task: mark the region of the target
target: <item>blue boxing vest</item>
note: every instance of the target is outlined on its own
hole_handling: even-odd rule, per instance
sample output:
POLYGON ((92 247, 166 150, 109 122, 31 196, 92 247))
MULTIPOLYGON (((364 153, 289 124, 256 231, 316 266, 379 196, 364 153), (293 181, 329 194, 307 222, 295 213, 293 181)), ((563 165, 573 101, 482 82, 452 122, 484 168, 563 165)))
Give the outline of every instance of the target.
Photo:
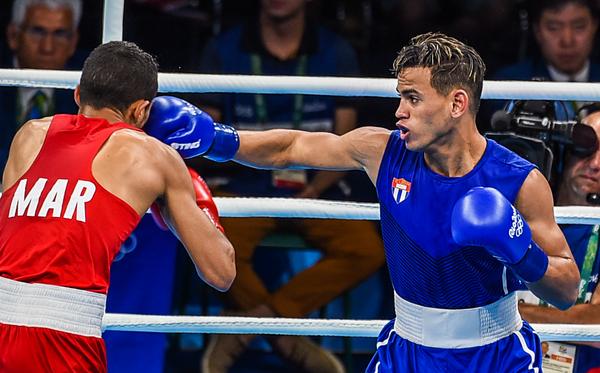
POLYGON ((392 131, 380 167, 376 185, 380 205, 381 223, 386 256, 393 286, 398 295, 409 302, 432 308, 459 309, 483 306, 496 301, 511 292, 523 286, 515 276, 482 247, 460 246, 453 241, 451 234, 451 213, 456 201, 474 186, 496 187, 513 205, 524 181, 535 166, 492 140, 488 139, 484 154, 472 171, 461 177, 446 177, 434 172, 426 165, 423 153, 407 150, 398 130, 392 131))

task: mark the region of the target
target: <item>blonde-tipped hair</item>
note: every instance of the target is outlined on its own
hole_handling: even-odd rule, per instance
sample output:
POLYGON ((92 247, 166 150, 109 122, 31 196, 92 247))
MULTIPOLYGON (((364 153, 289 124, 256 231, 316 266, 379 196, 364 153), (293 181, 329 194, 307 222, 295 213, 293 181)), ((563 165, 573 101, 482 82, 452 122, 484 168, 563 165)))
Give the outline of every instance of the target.
POLYGON ((461 88, 466 90, 470 97, 470 110, 475 115, 479 108, 485 70, 485 65, 479 54, 471 47, 452 37, 447 36, 441 33, 426 33, 414 37, 410 40, 409 44, 401 49, 393 63, 393 72, 396 77, 404 70, 410 68, 429 68, 431 75, 431 86, 439 93, 445 95, 455 88, 461 88))

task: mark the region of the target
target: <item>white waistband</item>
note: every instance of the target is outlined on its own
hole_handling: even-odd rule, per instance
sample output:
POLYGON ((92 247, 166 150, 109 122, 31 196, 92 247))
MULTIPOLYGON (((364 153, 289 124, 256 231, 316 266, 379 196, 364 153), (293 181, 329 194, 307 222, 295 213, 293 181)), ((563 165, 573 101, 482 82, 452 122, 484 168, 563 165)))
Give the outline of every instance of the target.
POLYGON ((395 294, 395 302, 396 318, 394 328, 396 333, 403 338, 420 345, 441 348, 463 348, 481 346, 494 342, 507 336, 522 328, 522 322, 518 309, 516 294, 512 293, 491 304, 481 307, 465 309, 441 309, 426 307, 409 302, 395 294))
POLYGON ((102 319, 105 309, 106 295, 83 290, 44 284, 33 284, 20 282, 0 277, 0 323, 23 326, 47 328, 84 336, 101 337, 101 329, 102 319))

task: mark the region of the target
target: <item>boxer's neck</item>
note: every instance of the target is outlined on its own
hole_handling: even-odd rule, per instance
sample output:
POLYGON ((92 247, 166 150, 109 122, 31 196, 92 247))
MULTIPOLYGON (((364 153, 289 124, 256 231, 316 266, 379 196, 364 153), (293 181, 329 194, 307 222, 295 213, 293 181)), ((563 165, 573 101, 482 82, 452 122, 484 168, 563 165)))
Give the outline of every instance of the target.
POLYGON ((96 109, 90 106, 84 106, 80 108, 79 113, 89 118, 101 118, 107 120, 111 124, 115 123, 122 122, 126 123, 123 114, 113 109, 107 108, 96 109))
POLYGON ((430 169, 434 172, 446 177, 462 177, 471 171, 482 158, 486 148, 487 142, 483 136, 479 134, 473 121, 464 118, 462 124, 456 124, 456 128, 451 134, 447 134, 442 142, 442 139, 435 144, 429 145, 427 150, 424 150, 424 159, 430 169))

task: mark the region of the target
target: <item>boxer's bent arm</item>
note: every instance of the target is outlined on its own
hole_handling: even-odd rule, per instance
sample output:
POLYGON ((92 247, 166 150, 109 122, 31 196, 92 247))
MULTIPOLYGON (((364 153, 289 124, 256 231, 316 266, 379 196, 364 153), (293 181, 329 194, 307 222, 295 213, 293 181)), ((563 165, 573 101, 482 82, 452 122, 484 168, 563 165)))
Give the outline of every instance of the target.
MULTIPOLYGON (((521 316, 530 323, 546 323, 569 324, 600 324, 600 304, 578 304, 573 306, 567 310, 560 310, 555 308, 528 304, 519 304, 521 316)), ((595 343, 600 346, 600 342, 595 343)))
POLYGON ((196 205, 196 198, 188 171, 181 157, 172 149, 163 144, 169 149, 169 157, 163 166, 165 177, 165 191, 163 197, 165 204, 163 211, 167 213, 166 219, 186 248, 196 267, 199 276, 207 283, 219 291, 226 291, 231 285, 235 277, 235 263, 233 247, 226 237, 218 230, 203 211, 196 205))
POLYGON ((544 176, 537 170, 533 170, 528 176, 521 189, 517 199, 516 206, 531 228, 532 238, 548 256, 548 267, 543 278, 537 282, 527 284, 528 288, 536 295, 560 309, 565 309, 571 306, 576 300, 580 278, 579 271, 567 242, 555 219, 553 208, 552 192, 544 176))
POLYGON ((240 147, 234 159, 240 163, 254 167, 274 169, 281 168, 310 168, 332 170, 354 170, 368 168, 380 161, 386 146, 390 131, 386 129, 377 127, 361 127, 340 136, 331 133, 288 130, 251 131, 240 131, 240 147))
MULTIPOLYGON (((600 286, 596 286, 589 303, 582 304, 578 304, 565 311, 558 310, 554 308, 538 306, 524 303, 518 306, 524 319, 533 323, 588 324, 600 324, 600 286)), ((593 342, 590 344, 600 348, 600 342, 593 342)))
MULTIPOLYGON (((600 324, 600 286, 597 286, 591 299, 590 303, 582 304, 578 304, 564 311, 549 307, 544 307, 536 305, 526 304, 519 304, 519 311, 524 319, 531 323, 547 323, 570 324, 600 324)), ((600 348, 600 342, 578 342, 578 344, 583 344, 598 348, 600 348)))

